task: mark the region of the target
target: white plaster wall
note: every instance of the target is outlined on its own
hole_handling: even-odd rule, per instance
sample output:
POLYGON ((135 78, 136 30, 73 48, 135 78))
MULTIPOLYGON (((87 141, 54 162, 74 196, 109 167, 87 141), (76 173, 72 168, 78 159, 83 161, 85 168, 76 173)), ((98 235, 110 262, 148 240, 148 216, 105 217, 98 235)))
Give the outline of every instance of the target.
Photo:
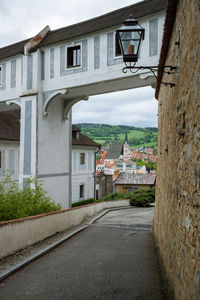
POLYGON ((63 120, 63 99, 57 99, 50 104, 49 109, 48 116, 44 117, 42 115, 42 110, 41 99, 39 99, 39 104, 38 127, 38 174, 62 173, 69 172, 69 159, 68 161, 69 144, 68 125, 69 127, 68 121, 63 120))
POLYGON ((94 192, 94 168, 95 156, 96 148, 87 147, 79 146, 73 146, 72 151, 72 203, 82 200, 93 198, 95 197, 94 192), (80 153, 85 153, 85 165, 80 165, 80 153), (80 199, 80 185, 84 185, 84 198, 80 199))
POLYGON ((69 208, 69 175, 63 176, 56 176, 54 175, 53 177, 49 177, 41 178, 39 179, 42 184, 42 185, 47 192, 47 196, 48 194, 50 196, 52 201, 54 201, 58 204, 60 204, 62 205, 62 209, 69 208))
POLYGON ((44 117, 42 116, 43 110, 42 101, 43 100, 39 99, 39 109, 37 131, 37 176, 43 181, 44 185, 53 201, 62 204, 62 208, 69 208, 69 176, 71 176, 70 171, 70 165, 69 157, 70 149, 69 138, 70 140, 69 132, 72 128, 69 128, 69 122, 63 119, 63 99, 57 99, 51 102, 48 112, 48 116, 44 117))
MULTIPOLYGON (((33 82, 32 89, 28 91, 29 93, 38 92, 38 82, 40 83, 41 91, 44 92, 54 91, 60 89, 67 88, 69 98, 86 94, 87 95, 94 95, 107 92, 117 91, 125 89, 149 85, 155 81, 153 78, 144 80, 146 76, 142 79, 139 74, 151 74, 147 71, 140 71, 135 75, 128 72, 126 74, 122 73, 123 63, 107 66, 107 32, 113 32, 114 34, 117 27, 113 27, 103 31, 101 31, 71 40, 65 41, 61 43, 42 48, 38 51, 32 53, 33 59, 33 82), (60 46, 69 46, 76 42, 81 42, 87 39, 87 54, 88 58, 87 71, 76 73, 68 74, 64 76, 60 76, 60 46), (94 36, 100 36, 100 69, 94 69, 94 36), (40 51, 44 51, 45 55, 45 80, 41 80, 41 70, 38 61, 40 51), (51 79, 50 72, 50 49, 54 48, 54 77, 51 79), (81 89, 81 86, 87 86, 87 89, 81 89), (124 81, 120 79, 128 79, 124 81), (108 85, 104 84, 108 81, 108 85), (129 77, 132 79, 128 81, 129 77), (133 76, 135 81, 132 80, 133 76)), ((27 56, 23 55, 19 55, 4 61, 0 61, 0 64, 6 62, 6 89, 4 90, 0 89, 0 101, 17 98, 23 94, 27 93, 26 84, 27 86, 27 56), (16 88, 12 89, 10 87, 10 64, 13 59, 17 59, 17 73, 16 88), (21 56, 23 59, 23 66, 21 63, 21 56), (23 81, 21 78, 22 72, 23 74, 23 81), (20 71, 23 67, 23 72, 20 71)), ((162 38, 164 18, 164 12, 160 12, 140 19, 139 22, 145 29, 145 40, 143 40, 140 58, 137 64, 140 65, 158 65, 160 49, 157 55, 149 58, 149 21, 158 17, 158 44, 160 48, 162 38)))
POLYGON ((79 175, 72 175, 72 203, 82 200, 88 199, 90 198, 94 198, 94 175, 92 174, 81 174, 79 175), (80 196, 80 185, 84 185, 84 198, 81 199, 80 196))
POLYGON ((66 211, 37 218, 29 219, 16 223, 14 222, 8 223, 5 225, 0 223, 0 258, 7 256, 14 253, 19 250, 23 249, 29 246, 55 234, 55 233, 64 231, 70 228, 81 224, 83 220, 94 215, 102 210, 107 208, 125 206, 129 206, 129 200, 116 200, 118 201, 103 202, 82 207, 66 210, 66 211))
POLYGON ((31 54, 33 60, 32 67, 32 87, 29 89, 27 89, 27 59, 28 55, 19 55, 0 61, 0 64, 6 64, 6 85, 5 89, 0 89, 0 102, 2 101, 18 99, 19 99, 21 95, 37 93, 38 89, 37 83, 38 83, 37 75, 38 73, 38 52, 35 52, 31 54), (16 62, 16 83, 15 87, 11 87, 11 61, 12 61, 15 60, 16 62))

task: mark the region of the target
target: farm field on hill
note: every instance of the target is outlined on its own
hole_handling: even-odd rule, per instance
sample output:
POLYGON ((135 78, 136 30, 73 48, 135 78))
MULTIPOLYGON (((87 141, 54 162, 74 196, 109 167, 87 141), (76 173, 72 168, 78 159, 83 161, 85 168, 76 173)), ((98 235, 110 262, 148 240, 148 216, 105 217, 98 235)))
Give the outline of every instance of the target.
POLYGON ((105 124, 85 123, 75 124, 80 128, 81 132, 93 140, 104 146, 108 145, 110 143, 124 143, 125 135, 127 132, 129 145, 132 147, 157 147, 157 128, 142 128, 130 126, 118 125, 116 126, 105 124))

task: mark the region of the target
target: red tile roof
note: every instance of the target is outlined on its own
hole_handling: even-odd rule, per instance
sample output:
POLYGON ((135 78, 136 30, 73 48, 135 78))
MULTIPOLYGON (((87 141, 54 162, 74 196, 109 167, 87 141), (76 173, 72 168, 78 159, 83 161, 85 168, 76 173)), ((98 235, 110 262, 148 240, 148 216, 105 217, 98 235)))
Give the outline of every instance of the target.
POLYGON ((100 147, 100 144, 97 143, 81 133, 78 127, 74 125, 72 125, 72 145, 88 146, 98 148, 100 147), (76 133, 79 132, 79 138, 76 137, 76 133))

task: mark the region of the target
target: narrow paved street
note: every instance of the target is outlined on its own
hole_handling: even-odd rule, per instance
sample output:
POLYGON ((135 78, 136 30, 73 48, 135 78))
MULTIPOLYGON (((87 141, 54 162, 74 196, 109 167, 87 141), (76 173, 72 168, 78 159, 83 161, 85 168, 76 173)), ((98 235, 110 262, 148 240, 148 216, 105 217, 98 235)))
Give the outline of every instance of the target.
POLYGON ((160 280, 154 250, 151 231, 151 226, 153 214, 153 208, 132 208, 128 209, 116 210, 108 213, 86 229, 47 254, 33 262, 0 283, 0 300, 13 299, 38 299, 87 299, 124 299, 122 300, 132 299, 153 300, 162 299, 160 280))

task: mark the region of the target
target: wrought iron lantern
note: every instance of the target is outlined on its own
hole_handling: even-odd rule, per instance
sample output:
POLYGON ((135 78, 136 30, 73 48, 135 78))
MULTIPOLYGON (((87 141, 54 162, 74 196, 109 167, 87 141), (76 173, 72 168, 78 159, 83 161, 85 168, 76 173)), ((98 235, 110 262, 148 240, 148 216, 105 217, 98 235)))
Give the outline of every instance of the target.
MULTIPOLYGON (((137 66, 136 64, 138 60, 139 56, 140 49, 145 36, 145 30, 142 26, 138 25, 138 21, 134 19, 130 15, 129 19, 128 19, 123 22, 123 26, 116 30, 116 34, 119 44, 125 65, 125 66, 122 70, 125 74, 129 69, 131 73, 135 73, 139 70, 143 70, 147 69, 151 71, 154 76, 157 80, 158 82, 157 71, 162 68, 163 73, 172 74, 174 74, 173 70, 176 70, 176 67, 170 66, 137 66)), ((164 82, 160 81, 160 83, 167 85, 171 87, 175 86, 175 84, 170 82, 164 82)))
POLYGON ((116 34, 119 42, 120 47, 123 57, 123 59, 125 63, 130 62, 137 62, 140 48, 142 40, 144 40, 144 36, 145 30, 139 24, 138 26, 138 21, 134 19, 133 19, 131 15, 130 18, 124 21, 122 27, 116 30, 116 34))

